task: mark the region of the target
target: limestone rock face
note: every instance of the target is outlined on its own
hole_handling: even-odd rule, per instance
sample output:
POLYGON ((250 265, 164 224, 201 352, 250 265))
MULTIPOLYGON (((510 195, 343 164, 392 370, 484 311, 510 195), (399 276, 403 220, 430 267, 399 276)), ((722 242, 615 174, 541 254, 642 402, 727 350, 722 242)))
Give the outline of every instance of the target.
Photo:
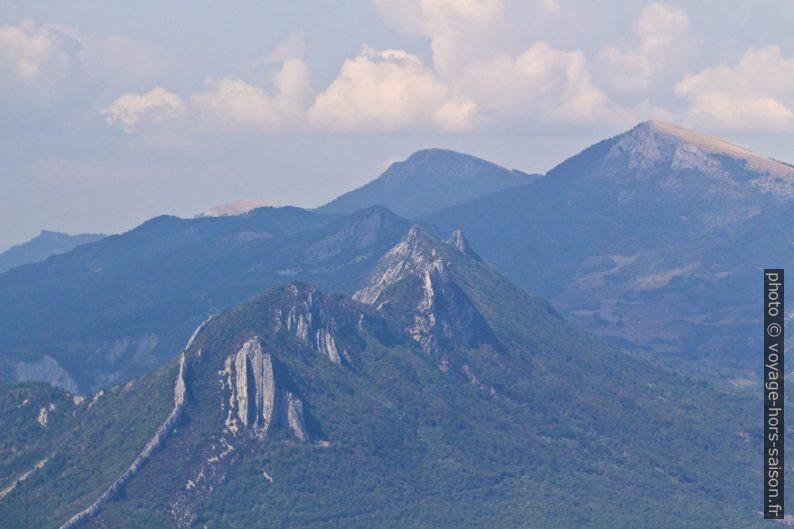
POLYGON ((295 437, 300 441, 307 442, 309 439, 304 419, 303 406, 303 402, 291 392, 285 392, 283 401, 286 408, 286 421, 289 428, 295 437))
POLYGON ((411 227, 405 239, 392 248, 381 261, 378 269, 366 286, 352 295, 354 300, 380 308, 386 300, 382 299, 385 292, 399 280, 410 274, 420 274, 429 268, 436 257, 435 249, 429 248, 425 245, 423 235, 417 227, 411 227))
POLYGON ((374 306, 379 310, 392 310, 405 323, 407 331, 425 352, 436 359, 443 370, 450 362, 445 353, 459 347, 475 348, 486 343, 495 349, 501 349, 501 345, 471 299, 457 283, 452 272, 451 251, 462 253, 479 263, 481 259, 468 249, 468 245, 460 232, 456 232, 448 242, 442 243, 432 239, 418 227, 412 227, 405 238, 388 252, 371 278, 369 284, 354 294, 353 299, 374 306))
POLYGON ((248 428, 258 436, 264 437, 271 425, 275 403, 276 390, 271 356, 262 349, 259 339, 255 337, 245 342, 238 351, 227 359, 225 372, 228 378, 230 392, 228 417, 226 423, 228 428, 235 432, 241 427, 248 428))
POLYGON ((235 356, 234 367, 237 408, 237 415, 241 424, 266 434, 272 420, 275 401, 275 383, 273 373, 272 359, 269 354, 263 351, 260 343, 256 338, 245 343, 235 356))
POLYGON ((478 261, 482 261, 482 258, 475 252, 471 248, 467 240, 464 236, 461 230, 454 230, 450 238, 445 243, 453 247, 462 253, 478 261))
POLYGON ((286 286, 293 299, 288 307, 273 309, 274 327, 275 332, 285 331, 295 336, 305 344, 337 365, 348 364, 352 363, 351 349, 357 348, 356 344, 341 344, 336 338, 339 334, 341 326, 326 305, 325 297, 313 287, 293 283, 286 286))
POLYGON ((450 351, 460 347, 474 348, 485 343, 498 350, 502 347, 483 317, 469 297, 455 282, 451 276, 448 263, 442 260, 434 260, 429 268, 424 271, 422 295, 413 316, 414 324, 410 328, 410 334, 422 347, 424 351, 432 356, 440 356, 442 350, 450 351))
POLYGON ((36 381, 45 382, 64 389, 73 393, 78 393, 78 386, 76 382, 66 370, 54 359, 48 355, 44 355, 42 358, 35 362, 28 363, 24 362, 17 363, 15 367, 15 380, 20 382, 29 381, 36 381))
POLYGON ((332 333, 325 329, 318 329, 315 334, 317 350, 329 357, 329 359, 336 364, 341 364, 340 356, 335 344, 334 338, 332 333))
POLYGON ((274 371, 272 356, 263 350, 261 342, 258 337, 253 337, 244 343, 238 351, 226 358, 225 369, 221 372, 226 378, 225 385, 229 391, 227 418, 225 422, 226 429, 236 435, 244 431, 251 433, 255 438, 264 439, 274 426, 281 425, 289 428, 299 441, 309 441, 303 414, 303 403, 296 395, 279 387, 274 371))
POLYGON ((748 149, 699 133, 660 121, 650 121, 641 124, 618 137, 603 159, 602 176, 624 185, 635 180, 658 181, 663 189, 670 191, 678 189, 690 194, 696 189, 696 193, 740 202, 729 206, 722 202, 721 209, 747 209, 743 216, 754 216, 758 205, 764 202, 763 198, 790 199, 794 197, 794 167, 762 156, 748 149), (754 204, 748 208, 747 200, 754 204))
POLYGON ((747 168, 760 174, 785 180, 790 186, 794 178, 794 167, 760 155, 750 150, 713 137, 660 121, 649 121, 639 125, 623 135, 610 150, 608 158, 627 157, 631 169, 648 169, 660 163, 672 162, 673 169, 678 170, 692 169, 708 174, 728 176, 723 163, 726 158, 742 163, 747 168))

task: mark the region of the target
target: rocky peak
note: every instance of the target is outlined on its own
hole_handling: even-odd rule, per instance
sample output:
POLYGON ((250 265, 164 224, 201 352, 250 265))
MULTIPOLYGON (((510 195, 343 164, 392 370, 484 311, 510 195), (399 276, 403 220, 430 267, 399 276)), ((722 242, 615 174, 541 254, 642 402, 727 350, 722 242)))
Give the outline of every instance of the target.
POLYGON ((498 350, 502 347, 472 300, 455 278, 456 260, 470 260, 474 262, 468 251, 468 246, 460 233, 453 235, 451 242, 445 243, 436 240, 419 227, 415 226, 410 229, 405 238, 386 254, 367 285, 352 296, 355 300, 375 306, 377 310, 392 312, 404 325, 411 338, 445 370, 452 361, 449 353, 459 348, 475 348, 486 344, 498 350))
POLYGON ((282 288, 287 297, 283 302, 275 305, 270 309, 275 333, 283 332, 293 336, 299 340, 307 347, 326 357, 332 362, 338 365, 353 363, 352 354, 362 348, 355 335, 354 328, 362 318, 362 314, 341 300, 325 295, 312 286, 293 281, 282 288))
POLYGON ((661 167, 675 171, 694 171, 723 180, 734 180, 729 176, 735 172, 732 167, 725 164, 737 164, 752 174, 748 179, 750 185, 763 191, 779 195, 794 196, 794 167, 765 157, 746 148, 672 124, 660 121, 649 121, 640 124, 629 131, 617 137, 607 154, 607 160, 625 160, 628 168, 636 174, 642 175, 647 171, 661 167))
POLYGON ((452 246, 462 253, 478 261, 482 260, 478 254, 472 250, 467 240, 464 236, 461 230, 454 230, 450 238, 446 240, 446 244, 452 246))
POLYGON ((405 237, 383 257, 367 285, 354 294, 352 298, 364 303, 377 306, 382 300, 383 293, 396 283, 408 276, 421 277, 424 283, 429 275, 441 273, 461 254, 478 262, 483 261, 472 249, 460 230, 455 230, 448 240, 441 242, 430 235, 420 226, 414 225, 408 231, 405 237))
POLYGON ((384 303, 383 294, 402 279, 409 276, 422 277, 433 268, 441 268, 445 266, 439 255, 438 249, 428 234, 418 226, 412 226, 403 240, 393 247, 381 260, 375 272, 372 276, 367 286, 354 293, 353 298, 358 301, 378 307, 384 303))

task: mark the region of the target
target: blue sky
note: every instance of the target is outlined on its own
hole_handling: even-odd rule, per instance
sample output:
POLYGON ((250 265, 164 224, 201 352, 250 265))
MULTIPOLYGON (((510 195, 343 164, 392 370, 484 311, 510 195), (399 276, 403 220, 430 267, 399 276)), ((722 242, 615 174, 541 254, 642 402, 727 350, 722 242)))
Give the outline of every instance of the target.
POLYGON ((651 118, 668 120, 728 139, 784 161, 794 162, 794 6, 791 0, 718 2, 643 2, 623 0, 404 0, 285 2, 3 1, 0 12, 0 248, 28 239, 41 230, 118 232, 160 213, 190 216, 213 205, 242 199, 313 207, 371 179, 391 163, 423 147, 448 147, 527 171, 543 172, 590 144, 651 118))

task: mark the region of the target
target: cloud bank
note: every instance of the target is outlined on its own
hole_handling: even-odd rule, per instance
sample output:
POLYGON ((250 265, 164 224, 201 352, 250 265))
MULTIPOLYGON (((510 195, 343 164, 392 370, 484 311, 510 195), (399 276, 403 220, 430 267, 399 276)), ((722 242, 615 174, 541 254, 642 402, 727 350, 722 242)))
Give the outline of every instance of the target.
POLYGON ((429 127, 452 131, 463 130, 470 127, 477 105, 470 99, 456 95, 454 88, 431 69, 423 64, 419 58, 402 50, 375 50, 365 47, 357 57, 345 61, 338 76, 329 87, 317 95, 313 105, 308 110, 309 123, 315 128, 329 130, 394 130, 429 127))
POLYGON ((361 47, 359 53, 342 60, 335 77, 313 88, 309 62, 304 55, 313 53, 299 33, 292 32, 276 48, 257 59, 218 75, 207 74, 192 90, 176 90, 161 82, 165 73, 175 66, 166 53, 152 45, 119 35, 82 35, 74 30, 25 21, 0 27, 0 93, 20 94, 43 105, 50 104, 69 81, 82 75, 90 82, 117 91, 97 109, 107 124, 133 134, 159 129, 246 130, 268 134, 283 131, 388 132, 407 130, 461 132, 504 123, 625 125, 657 116, 693 125, 732 130, 794 131, 794 61, 778 44, 755 45, 728 56, 724 63, 702 63, 696 21, 683 6, 660 2, 617 8, 632 13, 619 32, 601 44, 579 47, 538 29, 547 26, 584 30, 599 6, 556 0, 513 2, 498 0, 373 0, 373 6, 386 22, 415 44, 417 49, 361 47), (534 30, 521 33, 523 25, 534 30))
POLYGON ((160 87, 156 87, 143 94, 126 94, 119 97, 107 107, 101 111, 109 125, 118 125, 128 132, 134 131, 139 124, 144 121, 153 124, 162 124, 183 118, 186 114, 186 106, 179 96, 160 87))
POLYGON ((675 85, 675 92, 689 103, 684 115, 689 122, 700 123, 731 129, 758 130, 768 129, 794 131, 794 58, 787 58, 783 56, 779 47, 770 45, 748 49, 735 65, 720 65, 704 69, 696 73, 687 75, 675 85))

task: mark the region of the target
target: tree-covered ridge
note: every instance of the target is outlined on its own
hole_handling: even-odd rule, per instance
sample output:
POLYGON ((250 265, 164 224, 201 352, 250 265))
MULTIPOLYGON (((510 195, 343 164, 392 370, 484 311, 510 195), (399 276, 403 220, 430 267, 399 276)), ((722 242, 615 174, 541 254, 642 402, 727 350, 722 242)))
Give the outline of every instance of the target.
MULTIPOLYGON (((185 352, 186 400, 183 416, 163 446, 115 498, 87 523, 87 527, 433 527, 686 528, 761 527, 758 515, 756 400, 742 389, 692 373, 663 367, 648 358, 610 346, 562 320, 545 302, 521 291, 455 240, 445 243, 416 228, 374 268, 364 288, 382 287, 376 301, 364 303, 297 282, 278 287, 210 320, 185 352), (477 320, 483 336, 451 337, 477 320), (297 435, 293 419, 299 417, 305 436, 297 435), (435 343, 422 339, 438 331, 435 343), (262 436, 265 413, 271 418, 262 436)), ((54 527, 85 507, 127 466, 171 409, 176 364, 113 391, 89 408, 64 417, 62 434, 55 419, 31 451, 24 451, 24 432, 42 428, 30 412, 13 412, 25 392, 39 391, 38 401, 66 406, 70 396, 39 385, 3 390, 3 416, 18 417, 16 446, 18 462, 4 474, 3 486, 59 446, 71 447, 104 473, 82 483, 62 479, 72 466, 47 463, 0 501, 0 520, 14 520, 18 527, 54 527), (123 449, 113 449, 113 434, 124 420, 133 431, 123 449), (45 508, 29 508, 32 499, 46 496, 45 508), (73 444, 88 437, 94 444, 73 444)))

